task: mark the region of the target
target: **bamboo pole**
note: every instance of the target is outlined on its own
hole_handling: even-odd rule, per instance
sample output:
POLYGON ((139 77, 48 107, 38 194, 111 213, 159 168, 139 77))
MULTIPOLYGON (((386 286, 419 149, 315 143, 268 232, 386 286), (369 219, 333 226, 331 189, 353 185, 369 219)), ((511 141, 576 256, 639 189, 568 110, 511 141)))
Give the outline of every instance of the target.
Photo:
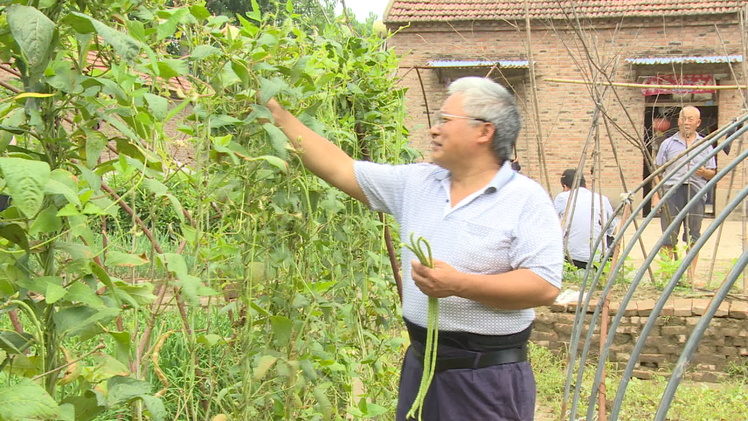
POLYGON ((661 89, 698 90, 735 90, 748 89, 748 86, 744 85, 700 85, 696 86, 692 85, 660 85, 633 83, 611 82, 594 82, 579 80, 552 78, 544 78, 545 81, 554 83, 569 84, 575 84, 586 85, 595 84, 628 88, 653 89, 661 89))
POLYGON ((537 137, 539 162, 541 169, 541 177, 544 176, 547 190, 550 195, 552 190, 550 182, 543 143, 542 126, 541 120, 539 114, 539 107, 537 95, 536 77, 532 47, 532 42, 528 0, 524 0, 526 33, 527 39, 527 51, 529 62, 530 80, 532 92, 533 105, 536 122, 536 131, 537 137))

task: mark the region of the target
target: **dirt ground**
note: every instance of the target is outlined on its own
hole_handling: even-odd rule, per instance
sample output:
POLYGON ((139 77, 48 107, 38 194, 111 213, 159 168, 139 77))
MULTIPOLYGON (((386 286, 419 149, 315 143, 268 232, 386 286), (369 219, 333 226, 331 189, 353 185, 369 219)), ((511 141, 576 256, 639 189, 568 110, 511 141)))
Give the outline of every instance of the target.
MULTIPOLYGON (((709 239, 699 253, 699 258, 695 275, 698 282, 704 284, 708 275, 712 260, 715 261, 711 284, 717 287, 727 274, 733 261, 743 253, 743 223, 739 219, 724 222, 718 248, 715 254, 715 246, 717 242, 718 232, 714 233, 709 239)), ((647 255, 643 253, 641 246, 637 244, 632 250, 629 259, 631 264, 638 270, 652 249, 662 236, 659 220, 654 218, 641 235, 647 255)), ((633 224, 625 231, 622 251, 632 239, 637 231, 633 224)), ((702 233, 706 231, 714 219, 704 219, 702 226, 702 233)), ((659 269, 658 257, 652 264, 653 271, 659 269)), ((641 224, 642 220, 638 218, 637 223, 641 224)), ((681 238, 679 244, 683 245, 681 238)))

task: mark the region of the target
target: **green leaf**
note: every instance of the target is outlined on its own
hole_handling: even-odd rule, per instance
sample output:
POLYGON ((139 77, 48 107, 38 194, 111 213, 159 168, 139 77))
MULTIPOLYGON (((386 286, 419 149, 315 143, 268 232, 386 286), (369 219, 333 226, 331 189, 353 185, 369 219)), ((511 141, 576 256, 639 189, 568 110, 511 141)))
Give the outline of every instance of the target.
POLYGON ((150 393, 151 387, 150 383, 129 377, 121 376, 115 376, 108 379, 107 384, 108 393, 107 398, 108 407, 115 407, 129 402, 134 399, 139 398, 150 393))
POLYGON ((67 295, 67 290, 61 286, 52 283, 48 283, 45 295, 45 301, 49 304, 53 304, 67 295))
POLYGON ((17 42, 27 61, 32 80, 36 80, 44 71, 51 57, 57 41, 57 30, 55 24, 40 11, 32 7, 13 4, 6 9, 7 17, 7 22, 14 40, 17 42))
POLYGON ((115 353, 117 360, 124 364, 128 364, 129 362, 130 350, 132 341, 130 333, 126 331, 120 332, 116 332, 110 331, 106 332, 114 339, 115 353))
POLYGON ((155 421, 160 421, 165 419, 167 414, 162 400, 154 396, 145 395, 141 397, 151 417, 155 421))
POLYGON ((208 19, 211 15, 211 14, 208 9, 203 6, 198 5, 194 5, 189 7, 190 12, 196 19, 201 20, 208 19))
POLYGON ((190 104, 190 101, 186 100, 183 100, 180 104, 171 110, 169 112, 166 117, 167 118, 164 120, 164 124, 170 120, 180 112, 186 108, 186 106, 190 104))
POLYGON ((289 164, 282 159, 274 156, 268 155, 265 155, 257 157, 251 159, 254 160, 263 160, 267 162, 273 166, 279 169, 282 173, 287 174, 289 170, 289 164))
POLYGON ((148 93, 145 93, 144 97, 148 104, 152 112, 154 117, 159 120, 163 121, 166 117, 168 109, 168 101, 166 98, 148 93))
POLYGON ((188 274, 187 266, 182 255, 174 253, 166 253, 162 254, 159 254, 157 258, 168 270, 176 275, 180 279, 188 274))
POLYGON ((81 175, 86 181, 89 186, 94 192, 98 192, 101 188, 101 177, 97 174, 92 171, 88 168, 79 164, 75 164, 75 167, 80 171, 81 175))
POLYGON ((189 73, 189 68, 187 60, 175 59, 160 59, 158 63, 159 72, 161 77, 166 80, 171 78, 185 75, 189 73))
POLYGON ((157 298, 153 293, 154 285, 151 283, 141 283, 135 286, 129 285, 122 282, 114 282, 117 288, 113 290, 115 295, 115 296, 128 303, 135 308, 149 304, 155 301, 157 298))
POLYGON ((105 410, 104 403, 100 404, 97 392, 89 390, 82 396, 69 396, 62 400, 63 404, 70 404, 74 406, 75 410, 75 421, 89 421, 93 419, 98 415, 105 410))
POLYGON ((288 86, 283 80, 277 77, 271 80, 260 77, 260 81, 261 85, 260 90, 260 103, 264 105, 280 91, 287 88, 288 86))
POLYGON ((125 253, 117 251, 111 251, 107 253, 106 262, 107 266, 116 266, 133 267, 140 266, 150 262, 147 258, 144 253, 140 255, 125 253))
POLYGON ((68 289, 68 293, 65 298, 66 301, 73 302, 79 302, 95 308, 104 308, 105 305, 102 299, 87 285, 81 282, 75 282, 68 289))
POLYGON ((58 211, 56 215, 59 217, 69 217, 73 216, 80 215, 80 211, 73 204, 69 203, 68 204, 58 211))
POLYGON ((56 402, 46 391, 46 390, 30 379, 22 378, 18 384, 6 387, 0 389, 0 419, 7 420, 36 419, 57 419, 59 415, 59 408, 56 402))
POLYGON ((33 236, 43 233, 57 232, 62 228, 62 221, 57 215, 57 208, 53 205, 51 205, 38 214, 31 226, 29 234, 33 236))
POLYGON ((91 261, 89 265, 92 272, 104 285, 111 290, 114 289, 113 283, 107 272, 100 266, 95 262, 91 261))
POLYGON ((68 202, 80 207, 81 203, 77 193, 77 184, 73 175, 65 170, 55 169, 57 170, 52 171, 48 180, 45 186, 45 193, 50 194, 59 194, 64 196, 68 202))
POLYGON ((77 421, 80 419, 76 419, 75 406, 72 404, 69 403, 65 404, 61 404, 59 407, 59 412, 60 412, 58 420, 61 421, 77 421))
POLYGON ((0 227, 0 237, 4 238, 12 243, 17 245, 28 252, 29 250, 29 245, 25 230, 21 226, 17 224, 8 224, 0 227))
POLYGON ((76 306, 62 309, 57 312, 53 316, 58 334, 65 336, 74 336, 89 333, 93 330, 98 330, 98 323, 106 324, 120 313, 120 310, 115 308, 106 308, 96 309, 85 306, 76 306))
POLYGON ((49 285, 54 285, 62 288, 63 282, 63 278, 56 276, 43 276, 27 279, 19 279, 17 282, 18 285, 30 291, 35 292, 39 294, 46 294, 49 288, 49 285))
POLYGON ((286 149, 286 146, 288 142, 288 139, 284 133, 278 128, 272 124, 266 123, 262 126, 269 135, 272 145, 277 155, 284 159, 287 157, 288 153, 286 149))
POLYGON ((104 134, 97 130, 85 128, 84 131, 86 135, 85 143, 86 163, 88 168, 94 168, 97 164, 102 152, 106 146, 108 140, 104 134))
POLYGON ((209 348, 214 346, 219 343, 225 342, 225 340, 222 336, 215 334, 200 334, 195 342, 207 345, 209 348))
POLYGON ((257 1, 258 0, 253 0, 251 1, 252 5, 252 11, 246 13, 247 17, 259 22, 261 21, 261 9, 257 1))
POLYGON ((71 25, 73 29, 81 33, 90 33, 95 31, 107 43, 112 46, 117 53, 126 61, 133 61, 139 56, 140 50, 140 44, 134 39, 126 34, 109 27, 103 23, 86 15, 76 12, 72 12, 62 20, 71 25))
POLYGON ((46 162, 34 161, 18 158, 5 158, 0 158, 0 169, 5 177, 6 189, 9 192, 15 206, 29 219, 33 218, 41 209, 44 196, 44 190, 51 173, 49 165, 46 162))
POLYGON ((34 341, 34 337, 27 333, 20 333, 13 331, 2 331, 0 334, 0 348, 8 354, 21 354, 29 348, 34 341))
POLYGON ((270 319, 275 337, 278 342, 280 346, 286 346, 290 340, 292 331, 292 324, 290 320, 286 317, 282 316, 271 316, 270 319))
POLYGON ((222 51, 215 47, 208 45, 199 45, 193 49, 192 54, 191 52, 190 58, 194 60, 200 60, 216 55, 221 55, 222 51))
POLYGON ((56 248, 70 255, 74 260, 87 259, 91 259, 94 255, 90 249, 90 248, 82 244, 73 243, 65 242, 57 242, 55 245, 56 248))

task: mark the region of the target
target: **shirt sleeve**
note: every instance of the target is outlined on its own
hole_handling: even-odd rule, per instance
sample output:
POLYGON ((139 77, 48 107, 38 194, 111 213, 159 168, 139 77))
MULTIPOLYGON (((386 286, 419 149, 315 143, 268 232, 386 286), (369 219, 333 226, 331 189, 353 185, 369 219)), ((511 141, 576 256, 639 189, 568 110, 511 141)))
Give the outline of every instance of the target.
POLYGON ((375 211, 379 211, 394 215, 399 221, 401 217, 406 183, 414 169, 414 165, 398 165, 380 164, 363 161, 355 161, 354 166, 355 175, 359 185, 368 199, 371 209, 375 211))
POLYGON ((668 160, 667 154, 668 156, 667 150, 672 139, 668 138, 663 141, 658 151, 657 155, 655 159, 655 165, 660 166, 664 165, 668 160))
MULTIPOLYGON (((716 169, 717 167, 716 160, 716 156, 712 156, 705 164, 705 168, 710 169, 716 169)), ((710 145, 705 151, 705 156, 713 152, 714 148, 710 145)))
POLYGON ((554 201, 554 208, 559 218, 563 218, 564 213, 565 213, 567 202, 566 196, 562 195, 564 194, 561 194, 557 195, 554 201))
POLYGON ((613 219, 606 233, 609 236, 613 236, 616 228, 618 225, 618 219, 614 212, 613 208, 608 198, 604 196, 603 204, 606 217, 606 224, 609 219, 613 219))
POLYGON ((523 206, 522 217, 518 219, 514 241, 512 245, 512 261, 516 268, 527 268, 557 288, 561 287, 563 264, 563 246, 561 226, 553 206, 544 190, 539 188, 533 192, 523 206))

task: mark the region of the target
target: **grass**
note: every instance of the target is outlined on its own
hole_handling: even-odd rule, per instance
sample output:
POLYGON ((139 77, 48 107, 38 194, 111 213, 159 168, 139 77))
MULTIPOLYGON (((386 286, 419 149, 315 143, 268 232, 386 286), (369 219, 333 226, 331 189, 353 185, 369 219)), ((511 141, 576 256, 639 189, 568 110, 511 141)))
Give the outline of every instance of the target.
MULTIPOLYGON (((737 369, 731 380, 723 383, 715 384, 682 382, 678 389, 668 414, 668 419, 681 420, 731 420, 744 419, 748 411, 748 376, 741 374, 745 372, 737 369)), ((566 361, 545 348, 531 344, 529 357, 535 374, 538 392, 537 397, 538 406, 550 412, 557 417, 561 410, 567 372, 566 361)), ((632 378, 629 383, 619 419, 628 420, 653 419, 668 379, 659 375, 650 380, 643 380, 632 378)), ((596 367, 590 366, 585 372, 577 416, 584 417, 587 410, 587 399, 596 367)), ((620 376, 611 365, 607 373, 606 384, 608 400, 607 409, 611 409, 620 381, 620 376)))

